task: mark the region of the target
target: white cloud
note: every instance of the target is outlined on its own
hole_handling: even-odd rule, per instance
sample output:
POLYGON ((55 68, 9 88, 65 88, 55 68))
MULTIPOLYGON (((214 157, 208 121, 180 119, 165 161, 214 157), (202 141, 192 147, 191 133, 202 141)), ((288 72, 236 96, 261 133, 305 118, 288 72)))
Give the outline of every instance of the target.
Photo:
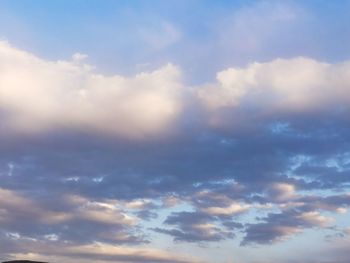
POLYGON ((132 209, 141 209, 145 208, 152 203, 151 200, 145 199, 141 199, 139 200, 134 200, 129 202, 125 202, 125 207, 132 209))
POLYGON ((302 57, 291 59, 278 59, 265 63, 254 63, 245 68, 232 68, 222 71, 217 74, 217 84, 208 85, 197 91, 200 99, 211 109, 216 109, 224 107, 252 106, 266 114, 273 113, 277 111, 292 112, 301 112, 321 109, 326 106, 335 105, 340 102, 347 103, 350 101, 350 96, 348 83, 350 82, 350 62, 338 64, 329 64, 302 57))
POLYGON ((235 203, 234 203, 229 206, 225 207, 210 207, 202 209, 204 211, 202 212, 208 213, 208 214, 217 216, 220 215, 234 215, 243 213, 247 211, 250 207, 250 205, 235 203))
MULTIPOLYGON (((95 73, 90 66, 83 63, 85 55, 76 54, 72 61, 46 61, 26 52, 17 49, 4 42, 0 42, 0 112, 2 116, 2 131, 29 133, 43 132, 51 130, 64 129, 78 130, 90 133, 96 133, 133 138, 140 138, 156 136, 170 132, 180 118, 186 118, 185 111, 189 110, 185 105, 196 105, 199 100, 205 109, 204 120, 209 123, 225 123, 225 115, 221 115, 219 109, 230 108, 233 115, 243 109, 251 115, 259 113, 256 117, 261 118, 278 114, 317 112, 330 109, 343 109, 350 103, 350 95, 348 83, 350 83, 350 63, 330 64, 302 57, 291 59, 278 59, 264 63, 253 63, 244 68, 230 68, 217 73, 217 83, 194 87, 189 91, 181 79, 181 71, 171 63, 152 72, 140 73, 133 77, 126 77, 118 75, 108 76, 95 73)), ((244 117, 236 121, 245 122, 244 117)))
POLYGON ((62 61, 52 62, 43 60, 28 53, 14 48, 5 42, 0 42, 0 109, 5 112, 7 118, 5 123, 8 128, 23 132, 35 132, 47 129, 66 127, 123 136, 140 137, 158 134, 164 130, 178 115, 181 109, 181 103, 180 98, 181 90, 179 69, 170 64, 150 73, 142 73, 130 78, 117 75, 107 76, 93 73, 90 66, 75 62, 77 58, 81 61, 82 55, 75 55, 73 61, 62 61))

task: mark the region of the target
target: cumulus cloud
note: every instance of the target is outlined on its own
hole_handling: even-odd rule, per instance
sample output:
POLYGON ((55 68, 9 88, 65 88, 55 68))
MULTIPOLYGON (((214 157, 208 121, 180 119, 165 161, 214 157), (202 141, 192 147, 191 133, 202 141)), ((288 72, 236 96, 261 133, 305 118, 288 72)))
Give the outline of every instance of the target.
POLYGON ((245 68, 232 68, 222 71, 217 74, 218 85, 209 85, 209 86, 199 90, 198 94, 203 100, 207 106, 212 108, 229 107, 235 107, 247 105, 267 114, 272 114, 276 111, 293 112, 300 112, 314 110, 321 110, 328 106, 337 106, 338 103, 348 103, 350 99, 347 82, 348 84, 350 77, 350 64, 347 62, 334 65, 316 61, 308 58, 299 57, 292 59, 277 59, 270 62, 262 63, 255 63, 251 64, 245 68))
POLYGON ((39 132, 60 129, 80 130, 89 133, 100 133, 132 138, 159 135, 180 124, 176 121, 189 118, 184 112, 194 111, 190 114, 211 124, 216 118, 219 123, 231 122, 219 110, 223 108, 231 108, 231 115, 236 117, 236 121, 243 123, 252 118, 251 113, 257 114, 262 122, 266 117, 273 118, 278 114, 305 113, 325 111, 340 112, 346 111, 350 98, 347 84, 350 80, 350 68, 349 63, 330 64, 307 58, 279 59, 263 63, 253 63, 244 68, 230 68, 217 73, 217 82, 189 89, 182 81, 180 69, 170 63, 152 72, 140 73, 132 77, 126 77, 119 75, 106 76, 95 72, 90 65, 82 63, 86 56, 78 53, 74 55, 72 61, 48 61, 16 48, 4 41, 0 43, 1 68, 0 84, 0 107, 3 118, 2 130, 13 129, 19 132, 39 132), (245 118, 238 119, 236 115, 244 113, 245 118), (193 109, 193 105, 198 105, 198 109, 193 109))
POLYGON ((1 125, 22 132, 33 132, 63 128, 78 129, 90 132, 100 132, 115 135, 122 135, 128 137, 140 137, 154 135, 167 128, 180 112, 181 108, 180 94, 181 90, 179 69, 170 64, 150 73, 142 73, 130 78, 117 75, 109 76, 94 73, 88 65, 78 63, 84 56, 75 54, 73 61, 60 61, 52 62, 41 59, 29 53, 17 49, 4 42, 0 42, 0 105, 1 111, 5 116, 5 122, 1 125))

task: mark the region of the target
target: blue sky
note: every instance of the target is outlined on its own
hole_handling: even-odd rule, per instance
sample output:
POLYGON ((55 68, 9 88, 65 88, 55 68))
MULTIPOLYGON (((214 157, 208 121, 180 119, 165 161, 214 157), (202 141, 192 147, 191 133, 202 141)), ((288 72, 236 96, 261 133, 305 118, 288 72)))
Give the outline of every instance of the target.
POLYGON ((350 1, 107 1, 69 1, 1 0, 0 5, 0 249, 1 259, 33 259, 52 262, 220 262, 346 263, 349 257, 350 233, 350 179, 349 124, 350 86, 350 1))
POLYGON ((2 1, 1 18, 1 37, 10 40, 14 45, 49 59, 64 59, 76 52, 81 52, 89 55, 91 63, 103 72, 132 74, 147 66, 152 69, 165 63, 171 62, 184 67, 190 80, 197 82, 214 79, 216 71, 232 66, 243 66, 250 62, 271 60, 277 57, 286 58, 298 56, 305 56, 328 61, 341 61, 349 57, 348 11, 349 1, 314 1, 228 1, 152 1, 152 5, 146 1, 52 1, 48 3, 41 1, 2 1))

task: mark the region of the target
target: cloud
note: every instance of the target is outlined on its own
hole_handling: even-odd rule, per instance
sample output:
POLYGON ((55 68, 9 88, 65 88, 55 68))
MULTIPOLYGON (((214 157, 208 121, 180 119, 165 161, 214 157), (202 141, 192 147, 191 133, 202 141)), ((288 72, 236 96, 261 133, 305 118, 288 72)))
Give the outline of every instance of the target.
POLYGON ((230 114, 238 127, 246 123, 252 118, 259 118, 260 122, 267 122, 273 118, 287 116, 291 114, 308 114, 318 112, 331 112, 338 113, 347 112, 350 99, 347 84, 350 80, 350 68, 349 63, 330 64, 303 57, 288 59, 276 59, 270 62, 261 63, 255 62, 244 68, 230 68, 217 73, 217 82, 189 89, 181 79, 181 72, 176 66, 169 64, 152 72, 140 73, 131 78, 118 75, 106 76, 94 72, 91 66, 83 63, 84 55, 76 53, 72 61, 47 61, 31 54, 15 48, 6 42, 0 42, 1 69, 0 110, 3 117, 2 129, 4 133, 8 129, 26 133, 41 132, 48 132, 59 129, 133 138, 150 137, 167 133, 188 122, 187 118, 192 115, 198 123, 203 122, 211 125, 231 122, 221 109, 231 109, 230 114))
MULTIPOLYGON (((33 240, 18 239, 14 242, 16 249, 24 252, 18 253, 9 252, 8 257, 12 259, 21 259, 25 258, 33 260, 45 260, 56 262, 54 261, 64 260, 64 262, 75 262, 80 260, 86 262, 159 262, 164 263, 168 262, 185 263, 190 263, 201 262, 192 257, 181 256, 160 250, 149 248, 139 248, 114 246, 103 243, 99 243, 88 245, 77 246, 54 242, 45 242, 45 243, 33 240)), ((6 249, 1 248, 2 253, 6 253, 6 249)))
POLYGON ((230 215, 242 213, 248 210, 249 209, 249 205, 243 205, 234 203, 227 207, 211 207, 205 208, 204 207, 203 212, 207 213, 211 215, 230 215))
POLYGON ((14 48, 5 42, 0 42, 1 75, 0 102, 1 111, 5 114, 5 122, 2 126, 6 128, 14 129, 19 132, 37 132, 65 128, 83 130, 90 132, 96 132, 127 137, 141 137, 155 135, 162 131, 175 120, 181 109, 180 93, 182 88, 179 81, 180 73, 176 67, 170 64, 151 73, 141 73, 131 78, 116 75, 112 76, 106 76, 91 72, 90 66, 78 62, 82 56, 76 54, 73 61, 60 61, 54 62, 46 61, 26 52, 14 48))
MULTIPOLYGON (((322 214, 322 211, 344 213, 350 204, 350 194, 340 194, 324 197, 313 195, 295 195, 290 199, 285 199, 283 205, 280 205, 282 212, 278 213, 269 213, 265 218, 257 218, 258 220, 264 222, 253 224, 247 224, 246 235, 242 241, 242 245, 257 244, 269 244, 286 240, 293 235, 299 233, 308 228, 326 228, 331 226, 335 223, 333 218, 322 214)), ((268 200, 273 202, 274 198, 268 200)), ((281 202, 280 198, 277 203, 281 202)))
MULTIPOLYGON (((15 48, 6 43, 0 43, 0 112, 2 121, 0 125, 0 218, 2 227, 1 238, 4 254, 29 253, 44 255, 38 244, 55 241, 61 245, 66 241, 78 250, 62 255, 52 251, 55 257, 73 257, 82 256, 78 252, 100 243, 114 251, 108 258, 93 255, 100 260, 121 260, 115 247, 128 244, 146 246, 153 236, 162 233, 170 236, 176 241, 197 243, 216 242, 233 239, 238 231, 244 234, 242 244, 272 244, 289 238, 308 229, 335 226, 337 222, 330 221, 330 214, 342 215, 350 205, 348 192, 349 176, 349 97, 348 93, 349 63, 329 64, 307 58, 279 59, 263 63, 256 62, 244 68, 232 68, 219 72, 216 82, 188 88, 181 78, 180 70, 171 64, 149 73, 140 73, 133 77, 98 75, 91 67, 84 64, 84 55, 76 55, 73 61, 50 62, 15 48), (23 243, 39 242, 25 250, 25 246, 16 246, 20 238, 23 243), (260 214, 253 223, 246 220, 260 214)), ((140 252, 136 250, 122 256, 129 261, 143 261, 130 254, 140 252)))
POLYGON ((300 57, 292 59, 277 59, 270 62, 262 63, 255 63, 251 64, 245 68, 232 68, 222 71, 217 74, 217 78, 218 84, 206 87, 198 91, 198 95, 209 108, 234 107, 253 107, 253 109, 261 111, 265 114, 272 114, 275 112, 306 112, 314 110, 325 110, 337 106, 338 102, 344 105, 349 102, 350 98, 347 85, 350 77, 350 66, 348 62, 333 65, 317 61, 307 58, 300 57))
POLYGON ((281 213, 270 213, 267 217, 262 220, 266 222, 254 224, 248 224, 246 231, 246 235, 243 240, 241 244, 242 246, 253 244, 269 244, 285 240, 293 235, 301 232, 305 228, 319 227, 323 227, 327 226, 332 222, 331 218, 323 216, 318 212, 302 212, 292 209, 281 213))
POLYGON ((114 243, 141 243, 146 242, 141 233, 137 234, 134 233, 138 223, 138 219, 126 213, 123 209, 118 207, 115 200, 96 201, 77 196, 55 197, 46 204, 41 201, 10 190, 0 188, 1 205, 0 220, 2 227, 2 231, 9 233, 14 233, 28 238, 50 240, 51 238, 63 240, 67 242, 89 242, 102 241, 114 243))
POLYGON ((296 197, 295 194, 295 186, 291 184, 283 183, 275 183, 268 189, 267 193, 269 197, 269 199, 274 201, 277 202, 282 201, 280 202, 287 201, 292 201, 292 199, 296 197))
POLYGON ((231 239, 235 236, 232 230, 236 228, 242 227, 239 223, 230 222, 229 220, 224 224, 221 225, 217 218, 214 217, 207 213, 199 212, 178 212, 170 214, 164 222, 166 225, 175 226, 173 229, 157 228, 152 229, 157 232, 173 236, 175 241, 190 242, 207 242, 218 241, 226 239, 231 239))

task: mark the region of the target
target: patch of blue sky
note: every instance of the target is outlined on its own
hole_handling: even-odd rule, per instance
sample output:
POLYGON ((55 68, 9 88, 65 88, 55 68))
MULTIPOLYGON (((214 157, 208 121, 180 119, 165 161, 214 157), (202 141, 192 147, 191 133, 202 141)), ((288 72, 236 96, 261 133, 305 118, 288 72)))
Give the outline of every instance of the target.
POLYGON ((290 124, 287 122, 275 122, 269 125, 269 130, 274 134, 283 134, 289 131, 290 131, 290 124))
POLYGON ((76 51, 90 55, 88 61, 100 71, 106 73, 133 74, 140 71, 153 69, 170 62, 181 66, 188 81, 194 83, 213 80, 217 71, 232 66, 243 66, 254 61, 265 61, 281 57, 305 56, 327 61, 342 61, 350 57, 349 45, 350 35, 347 26, 350 22, 344 5, 349 6, 350 1, 344 1, 342 5, 333 4, 327 1, 163 1, 140 1, 39 1, 2 0, 0 4, 0 38, 7 39, 14 45, 49 59, 69 59, 76 51), (335 19, 340 23, 332 23, 335 19))
POLYGON ((349 227, 350 217, 350 211, 348 210, 344 211, 344 213, 340 213, 334 214, 333 215, 337 223, 337 228, 344 229, 350 228, 349 227))

